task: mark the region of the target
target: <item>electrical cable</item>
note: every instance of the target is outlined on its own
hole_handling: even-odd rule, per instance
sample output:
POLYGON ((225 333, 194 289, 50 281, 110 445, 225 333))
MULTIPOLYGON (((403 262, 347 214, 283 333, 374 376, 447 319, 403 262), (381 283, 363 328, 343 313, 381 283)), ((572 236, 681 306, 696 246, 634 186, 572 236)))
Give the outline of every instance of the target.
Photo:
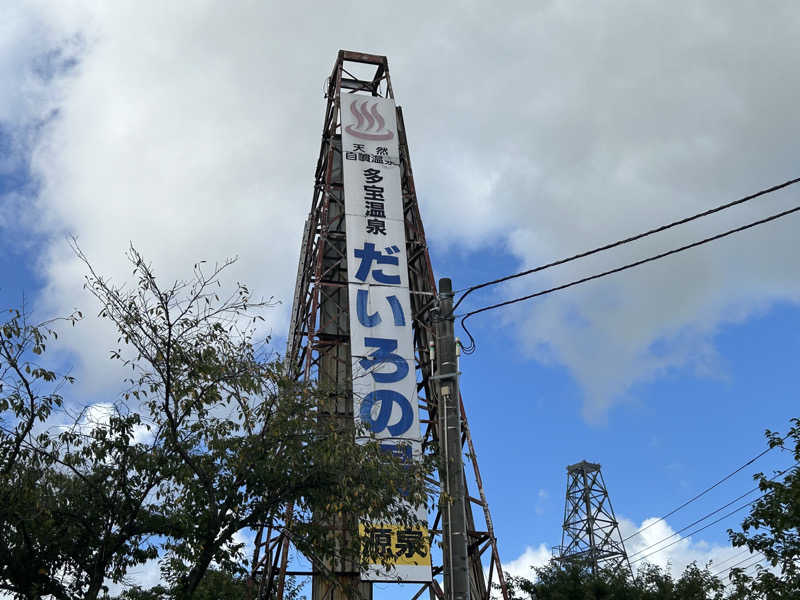
POLYGON ((731 501, 678 530, 668 536, 657 541, 630 555, 629 558, 633 557, 639 554, 646 552, 656 546, 676 536, 680 536, 682 532, 694 526, 727 508, 736 502, 758 490, 759 488, 755 487, 731 501))
MULTIPOLYGON (((752 493, 760 489, 760 485, 755 487, 713 511, 685 526, 683 528, 660 540, 651 544, 644 548, 629 556, 635 556, 652 548, 666 541, 699 523, 716 514, 738 501, 752 493)), ((772 482, 792 469, 796 468, 796 465, 793 465, 777 473, 767 481, 772 482)), ((634 534, 627 537, 623 542, 633 537, 634 534)), ((657 521, 650 524, 647 528, 654 525, 657 521)), ((771 446, 771 447, 766 450, 768 451, 776 446, 771 446)), ((739 471, 747 465, 743 465, 737 472, 739 471)), ((644 531, 645 527, 638 532, 644 531)), ((766 452, 762 452, 761 456, 766 452)), ((695 497, 695 499, 700 496, 699 495, 695 497)), ((684 507, 688 502, 683 505, 684 507)), ((673 513, 669 513, 668 516, 673 513)), ((713 489, 713 485, 712 488, 707 489, 713 489)), ((763 497, 763 495, 759 497, 763 497)), ((659 520, 665 519, 663 518, 659 520)))
POLYGON ((461 347, 464 354, 471 354, 475 351, 476 341, 465 325, 465 321, 472 316, 485 312, 545 295, 620 272, 682 252, 757 226, 789 215, 796 212, 800 211, 800 205, 772 215, 700 240, 612 269, 563 284, 524 296, 487 306, 471 311, 462 316, 461 325, 470 340, 470 345, 461 347))
POLYGON ((757 460, 778 446, 770 446, 715 483, 705 489, 676 508, 672 510, 646 526, 639 529, 630 535, 623 539, 623 543, 647 530, 658 523, 666 520, 666 519, 700 498, 752 464, 757 460))
POLYGON ((733 201, 646 231, 575 255, 517 273, 462 289, 456 292, 465 291, 453 307, 453 312, 469 294, 479 289, 494 285, 516 278, 521 277, 570 262, 641 239, 649 236, 721 211, 800 182, 800 178, 796 178, 733 201))
POLYGON ((763 495, 751 501, 746 502, 735 509, 718 518, 704 526, 693 531, 685 536, 682 536, 670 543, 662 547, 632 561, 631 564, 634 564, 646 559, 651 556, 660 552, 687 538, 708 528, 752 504, 763 497, 763 495))
MULTIPOLYGON (((754 553, 747 548, 739 552, 732 555, 726 559, 716 564, 715 566, 718 567, 735 559, 738 559, 746 554, 748 555, 747 559, 751 559, 754 553)), ((727 569, 719 569, 718 573, 719 572, 723 572, 727 569)))
POLYGON ((746 560, 750 560, 756 554, 761 554, 759 551, 753 552, 748 548, 747 548, 735 554, 716 564, 717 567, 720 567, 726 563, 741 557, 747 554, 747 558, 739 561, 734 565, 730 567, 726 567, 723 569, 719 569, 716 573, 718 574, 728 570, 742 563, 746 560))
MULTIPOLYGON (((716 572, 711 575, 715 577, 719 577, 723 572, 730 571, 737 567, 741 564, 752 559, 752 555, 744 559, 731 566, 716 572)), ((753 562, 746 566, 741 568, 743 572, 752 567, 758 564, 767 560, 766 557, 763 557, 758 560, 753 562)))
MULTIPOLYGON (((630 563, 634 564, 662 551, 687 538, 706 529, 765 497, 768 492, 752 500, 741 505, 702 527, 695 530, 685 536, 680 536, 672 542, 641 557, 640 557, 630 563)), ((635 553, 630 556, 635 556, 652 548, 677 535, 696 524, 701 522, 726 508, 735 502, 755 491, 751 490, 724 505, 669 536, 658 541, 635 553)), ((797 465, 793 465, 774 475, 769 481, 773 481, 779 477, 792 469, 797 468, 797 465)))

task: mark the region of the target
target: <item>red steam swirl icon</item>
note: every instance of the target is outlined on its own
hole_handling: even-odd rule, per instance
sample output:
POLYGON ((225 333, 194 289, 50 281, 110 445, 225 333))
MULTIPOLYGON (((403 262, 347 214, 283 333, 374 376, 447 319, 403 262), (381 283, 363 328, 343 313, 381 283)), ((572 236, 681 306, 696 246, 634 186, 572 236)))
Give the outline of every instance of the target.
POLYGON ((357 121, 355 124, 346 125, 345 129, 348 133, 358 138, 368 140, 390 140, 395 134, 389 130, 384 130, 385 125, 385 121, 378 110, 378 103, 375 101, 365 100, 360 103, 356 101, 350 104, 350 111, 357 121))

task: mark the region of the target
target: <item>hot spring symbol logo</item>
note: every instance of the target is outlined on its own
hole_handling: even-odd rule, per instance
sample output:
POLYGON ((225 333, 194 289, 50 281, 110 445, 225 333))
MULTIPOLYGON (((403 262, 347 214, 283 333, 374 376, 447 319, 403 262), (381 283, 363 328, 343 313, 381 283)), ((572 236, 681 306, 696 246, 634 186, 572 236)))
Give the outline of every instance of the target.
POLYGON ((350 111, 357 121, 346 126, 345 129, 350 135, 361 139, 377 141, 389 140, 394 136, 393 132, 385 129, 385 120, 380 113, 378 109, 378 101, 368 99, 361 102, 355 101, 350 104, 350 111))

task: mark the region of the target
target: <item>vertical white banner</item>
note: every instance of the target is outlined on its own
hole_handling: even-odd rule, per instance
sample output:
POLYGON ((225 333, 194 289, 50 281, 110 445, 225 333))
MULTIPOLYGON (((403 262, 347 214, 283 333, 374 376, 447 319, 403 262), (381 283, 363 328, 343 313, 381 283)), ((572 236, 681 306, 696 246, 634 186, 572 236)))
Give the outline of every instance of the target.
MULTIPOLYGON (((350 329, 353 380, 354 414, 357 423, 366 426, 371 439, 377 439, 387 452, 404 452, 406 460, 418 460, 421 455, 421 440, 414 359, 412 323, 396 116, 394 100, 354 94, 341 94, 342 150, 345 203, 350 329)), ((371 565, 361 579, 376 581, 431 581, 431 561, 427 527, 406 528, 398 524, 361 523, 361 535, 370 537, 372 542, 395 563, 394 569, 386 569, 379 565, 371 565), (414 549, 419 539, 426 540, 422 551, 414 549)), ((424 508, 419 511, 421 522, 426 523, 427 515, 424 508)))

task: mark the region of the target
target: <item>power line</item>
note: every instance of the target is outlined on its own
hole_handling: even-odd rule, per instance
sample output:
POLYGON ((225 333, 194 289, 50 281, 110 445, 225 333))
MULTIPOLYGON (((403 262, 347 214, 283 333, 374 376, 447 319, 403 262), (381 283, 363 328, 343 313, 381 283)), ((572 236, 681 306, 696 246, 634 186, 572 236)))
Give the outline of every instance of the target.
MULTIPOLYGON (((758 490, 760 488, 756 487, 739 496, 733 500, 713 511, 698 519, 659 541, 655 542, 628 556, 632 557, 645 552, 658 545, 676 536, 680 536, 682 532, 694 526, 727 508, 736 502, 758 490)), ((748 502, 751 503, 755 501, 755 500, 748 502)))
POLYGON ((666 520, 666 519, 700 498, 752 464, 757 460, 775 448, 777 446, 770 446, 754 457, 750 459, 739 467, 682 504, 646 526, 639 529, 622 540, 624 542, 642 533, 658 523, 666 520))
POLYGON ((746 502, 735 509, 727 513, 704 526, 693 531, 685 536, 682 536, 670 543, 631 562, 631 565, 646 559, 651 556, 663 551, 668 548, 681 541, 712 526, 752 504, 764 496, 763 495, 751 501, 746 502))
MULTIPOLYGON (((752 500, 741 505, 702 527, 695 530, 685 536, 679 536, 676 540, 637 559, 631 562, 631 564, 636 563, 662 551, 687 538, 706 529, 765 497, 770 492, 767 492, 752 500)), ((735 502, 755 491, 756 487, 724 505, 669 536, 655 543, 648 546, 632 555, 640 554, 648 550, 681 533, 687 529, 701 522, 726 508, 735 502)), ((769 481, 774 481, 779 477, 792 469, 796 468, 797 465, 793 465, 774 475, 769 481)))
MULTIPOLYGON (((724 564, 729 562, 732 560, 737 559, 746 554, 748 554, 748 559, 752 557, 753 553, 747 547, 745 549, 728 557, 728 558, 716 564, 717 568, 724 564)), ((726 569, 720 569, 718 572, 724 571, 726 569)), ((713 559, 711 562, 713 563, 713 559)))
MULTIPOLYGON (((713 576, 716 577, 727 571, 730 571, 737 567, 741 564, 751 559, 752 555, 744 559, 731 566, 721 570, 714 573, 713 576)), ((742 571, 745 571, 753 566, 754 566, 767 560, 766 557, 763 557, 751 563, 744 567, 742 567, 742 571)))
POLYGON ((463 294, 456 303, 453 309, 454 311, 469 294, 476 290, 501 283, 512 279, 521 277, 570 262, 632 242, 669 229, 721 211, 800 182, 800 178, 796 178, 733 201, 643 232, 578 254, 543 265, 466 288, 463 294))
POLYGON ((558 291, 620 272, 682 252, 757 226, 783 217, 796 212, 800 211, 800 205, 792 208, 709 237, 628 264, 550 288, 531 294, 480 308, 466 313, 461 319, 461 326, 470 339, 470 344, 461 348, 465 354, 472 354, 475 349, 475 340, 465 325, 465 321, 471 316, 552 293, 558 291))
MULTIPOLYGON (((716 567, 719 567, 726 563, 739 558, 746 554, 749 556, 744 560, 748 560, 753 557, 753 554, 758 554, 753 552, 747 548, 746 548, 739 552, 716 564, 716 567)), ((732 567, 729 567, 725 569, 719 569, 716 573, 720 573, 732 567)), ((739 561, 738 565, 739 564, 745 561, 739 561)))
MULTIPOLYGON (((635 556, 652 548, 666 541, 723 510, 739 500, 760 489, 760 485, 755 487, 713 511, 698 519, 670 535, 638 551, 630 556, 635 556)), ((795 464, 773 475, 768 481, 772 482, 794 468, 796 468, 795 464)), ((776 446, 772 446, 735 471, 731 475, 741 470, 746 466, 776 446)), ((655 521, 646 527, 626 538, 623 542, 640 533, 659 521, 655 521)), ((694 498, 698 498, 707 491, 711 489, 731 476, 724 478, 694 498)), ((658 520, 661 521, 692 501, 685 503, 670 513, 658 520)), ((763 494, 759 498, 765 496, 763 494)))

